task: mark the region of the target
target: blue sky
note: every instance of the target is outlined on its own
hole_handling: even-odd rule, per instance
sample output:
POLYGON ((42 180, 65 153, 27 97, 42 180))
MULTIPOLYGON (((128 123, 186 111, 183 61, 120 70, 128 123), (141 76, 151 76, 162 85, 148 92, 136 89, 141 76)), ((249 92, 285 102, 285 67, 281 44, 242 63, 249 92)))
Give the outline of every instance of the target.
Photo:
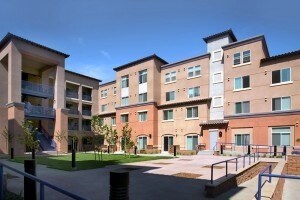
POLYGON ((115 74, 112 68, 154 53, 166 60, 172 62, 207 52, 203 37, 232 28, 238 39, 242 39, 262 34, 266 36, 267 42, 271 55, 279 54, 300 49, 300 19, 299 14, 300 2, 296 0, 292 1, 256 0, 249 1, 233 0, 218 0, 213 4, 208 0, 109 0, 105 1, 99 0, 53 0, 49 1, 39 0, 11 0, 7 1, 2 0, 0 8, 0 37, 4 37, 7 32, 13 33, 71 55, 66 61, 66 68, 70 70, 101 79, 105 82, 115 79, 115 74))

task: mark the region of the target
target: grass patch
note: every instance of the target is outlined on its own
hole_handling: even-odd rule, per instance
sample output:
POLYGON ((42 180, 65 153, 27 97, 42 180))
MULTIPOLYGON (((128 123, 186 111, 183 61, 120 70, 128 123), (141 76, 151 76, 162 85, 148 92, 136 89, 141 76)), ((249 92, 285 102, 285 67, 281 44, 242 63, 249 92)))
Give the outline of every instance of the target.
MULTIPOLYGON (((104 154, 102 156, 102 161, 96 160, 94 154, 78 153, 76 155, 76 170, 85 170, 106 167, 104 166, 111 165, 115 165, 120 164, 137 162, 154 160, 161 159, 167 159, 171 157, 155 156, 141 156, 137 155, 137 156, 133 155, 125 157, 124 155, 118 155, 110 154, 112 155, 104 154)), ((44 165, 48 166, 46 167, 62 170, 68 171, 72 171, 71 163, 72 159, 71 154, 70 155, 58 156, 40 156, 36 157, 37 164, 44 165)), ((25 159, 30 159, 27 157, 15 157, 14 162, 23 163, 25 159)))

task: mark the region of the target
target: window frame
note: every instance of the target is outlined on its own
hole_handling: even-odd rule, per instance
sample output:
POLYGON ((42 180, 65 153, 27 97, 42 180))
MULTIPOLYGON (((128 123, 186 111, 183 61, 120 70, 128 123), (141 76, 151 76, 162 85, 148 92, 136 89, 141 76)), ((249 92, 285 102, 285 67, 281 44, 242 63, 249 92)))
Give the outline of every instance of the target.
POLYGON ((240 102, 235 102, 235 112, 233 113, 238 114, 246 114, 251 113, 251 109, 250 111, 251 108, 250 101, 242 101, 240 102), (244 112, 243 105, 244 104, 248 102, 249 104, 249 112, 244 112), (241 112, 239 113, 237 113, 236 105, 237 103, 241 103, 241 112))
POLYGON ((129 123, 129 113, 122 113, 124 114, 120 114, 121 120, 120 119, 121 123, 129 123), (127 116, 127 122, 124 122, 122 117, 124 116, 127 116))
POLYGON ((121 106, 125 106, 129 105, 129 96, 125 96, 127 97, 121 97, 121 106), (123 104, 123 99, 124 99, 127 98, 127 104, 123 104))
POLYGON ((234 80, 234 91, 238 91, 243 90, 251 89, 250 75, 246 75, 246 76, 235 77, 234 80), (236 79, 239 79, 237 78, 241 78, 241 82, 242 86, 241 84, 242 87, 240 88, 236 88, 236 79), (244 87, 244 77, 249 77, 249 87, 244 87))
POLYGON ((212 62, 217 62, 222 61, 223 55, 223 50, 221 49, 217 50, 212 52, 212 62), (216 52, 221 52, 221 58, 216 60, 215 57, 215 53, 218 53, 216 52))
POLYGON ((271 82, 271 86, 276 85, 280 85, 288 83, 292 83, 292 68, 290 67, 285 67, 287 68, 282 68, 278 70, 273 70, 272 73, 271 82), (288 81, 282 81, 282 71, 287 69, 288 69, 289 69, 289 76, 290 80, 288 81), (276 83, 273 83, 273 72, 274 72, 276 71, 280 71, 280 82, 276 83))
POLYGON ((203 76, 201 74, 202 69, 201 65, 195 65, 197 66, 188 67, 187 70, 187 79, 190 79, 199 77, 203 76), (198 66, 200 68, 199 72, 200 70, 200 74, 198 75, 196 75, 196 70, 195 70, 198 66), (189 69, 193 69, 192 70, 193 75, 191 76, 189 76, 189 69))
POLYGON ((111 124, 112 126, 116 126, 116 117, 111 117, 111 124), (113 119, 114 119, 114 120, 113 121, 113 119), (113 124, 113 122, 114 122, 114 123, 113 124))
POLYGON ((101 112, 107 112, 108 110, 108 104, 102 104, 101 107, 101 112), (105 110, 102 108, 107 108, 105 110))
POLYGON ((121 88, 128 88, 129 86, 129 75, 123 75, 125 76, 121 76, 121 88), (126 81, 126 87, 123 87, 123 81, 126 81))
POLYGON ((147 83, 148 79, 147 81, 147 73, 148 75, 147 69, 145 69, 140 71, 139 72, 139 76, 138 80, 139 84, 147 83), (145 74, 142 73, 146 72, 145 73, 145 74))
POLYGON ((281 111, 287 111, 292 109, 292 100, 291 96, 284 96, 282 97, 274 97, 272 98, 271 107, 272 112, 281 111), (287 98, 288 97, 290 100, 290 107, 291 108, 287 109, 282 110, 282 100, 283 98, 287 98), (280 110, 273 110, 273 100, 276 99, 280 99, 280 110))
POLYGON ((168 92, 166 92, 166 102, 173 101, 176 99, 176 92, 174 91, 170 91, 168 92), (167 100, 167 94, 169 93, 169 96, 170 97, 170 93, 174 93, 174 99, 170 100, 172 99, 169 98, 169 100, 167 100))
POLYGON ((139 103, 143 103, 148 101, 148 97, 147 92, 143 93, 140 93, 139 96, 139 103), (143 98, 141 102, 141 96, 142 94, 142 98, 143 98), (146 96, 146 97, 145 98, 145 96, 146 96))
POLYGON ((223 73, 224 72, 221 71, 213 73, 213 80, 213 84, 222 83, 223 83, 223 73), (214 76, 217 74, 221 74, 221 81, 215 81, 215 77, 214 76))
POLYGON ((188 138, 191 137, 192 138, 192 142, 194 138, 197 137, 197 146, 199 143, 199 135, 197 134, 189 134, 185 136, 186 140, 185 145, 186 145, 185 149, 188 150, 196 150, 196 146, 192 146, 192 149, 188 149, 188 138))
POLYGON ((187 93, 188 91, 188 98, 190 99, 191 98, 200 97, 201 95, 201 93, 200 86, 194 86, 196 87, 192 87, 188 88, 187 93), (199 88, 199 92, 198 90, 199 95, 196 96, 195 93, 195 88, 199 88), (190 96, 190 92, 189 94, 190 89, 193 89, 193 96, 190 96))
POLYGON ((102 99, 107 98, 108 94, 108 89, 104 89, 100 91, 101 95, 101 97, 102 99))
POLYGON ((165 109, 167 110, 163 110, 163 121, 174 121, 174 109, 165 109), (168 115, 168 119, 165 119, 165 112, 169 112, 167 111, 172 111, 172 119, 169 119, 169 113, 168 115))
POLYGON ((237 133, 239 134, 234 134, 234 141, 236 146, 246 146, 250 144, 251 142, 251 134, 249 133, 237 133), (237 136, 241 136, 241 144, 238 144, 237 140, 237 136), (247 142, 245 142, 245 138, 244 138, 245 136, 249 136, 249 140, 247 144, 247 142))
POLYGON ((283 126, 281 127, 271 127, 271 139, 272 145, 274 145, 273 142, 273 134, 277 134, 279 134, 275 132, 275 133, 272 131, 275 129, 281 129, 288 128, 289 130, 289 132, 281 132, 279 133, 280 135, 280 145, 277 146, 284 146, 282 143, 282 136, 283 134, 287 134, 288 133, 289 135, 289 145, 285 145, 287 146, 291 146, 292 142, 291 136, 292 134, 292 128, 288 126, 283 126))
POLYGON ((172 83, 176 82, 177 80, 177 76, 176 78, 177 74, 176 71, 172 71, 172 72, 165 73, 165 84, 172 83), (167 81, 167 79, 168 78, 171 80, 167 81), (172 78, 173 78, 175 77, 175 78, 173 81, 172 78))
POLYGON ((186 107, 186 119, 199 119, 199 107, 197 106, 189 106, 191 107, 186 107), (188 109, 192 109, 192 115, 191 117, 188 117, 188 109), (197 109, 197 116, 193 116, 194 112, 193 110, 196 109, 197 109))
POLYGON ((233 56, 232 60, 233 59, 232 63, 234 67, 239 66, 241 66, 246 65, 251 63, 252 56, 252 52, 251 49, 247 49, 249 50, 246 50, 234 53, 233 56), (244 62, 244 53, 246 52, 249 51, 249 60, 248 62, 244 62), (239 54, 239 63, 237 64, 235 64, 235 59, 236 61, 235 56, 237 54, 239 54))
POLYGON ((212 103, 214 108, 221 107, 225 106, 224 105, 224 101, 223 96, 214 96, 212 100, 214 102, 212 103), (217 98, 221 98, 221 104, 220 105, 216 105, 215 103, 215 99, 217 98))
POLYGON ((148 112, 146 111, 139 111, 138 114, 138 118, 139 122, 144 122, 148 120, 148 112), (145 114, 144 117, 145 115, 145 119, 144 120, 140 120, 143 119, 139 117, 142 115, 145 114))

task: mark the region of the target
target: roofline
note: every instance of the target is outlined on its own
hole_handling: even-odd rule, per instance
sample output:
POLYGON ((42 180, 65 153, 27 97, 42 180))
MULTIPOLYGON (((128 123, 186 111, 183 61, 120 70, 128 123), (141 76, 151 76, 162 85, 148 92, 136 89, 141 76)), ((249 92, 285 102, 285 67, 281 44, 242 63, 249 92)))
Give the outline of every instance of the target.
POLYGON ((201 103, 211 101, 211 97, 206 97, 208 98, 205 98, 193 100, 180 102, 170 103, 157 105, 158 110, 159 109, 162 109, 176 107, 188 105, 194 105, 198 103, 201 103))
POLYGON ((80 76, 90 79, 100 82, 102 82, 102 80, 95 78, 85 75, 72 71, 68 70, 65 69, 66 72, 74 74, 80 76))
POLYGON ((57 54, 66 57, 64 58, 68 58, 71 55, 66 54, 61 52, 45 46, 32 41, 26 39, 8 32, 6 36, 0 41, 0 49, 4 48, 12 39, 14 39, 30 44, 40 48, 42 48, 46 50, 57 54))
POLYGON ((236 47, 251 43, 262 40, 265 52, 267 57, 269 57, 269 53, 267 45, 265 38, 265 36, 263 35, 260 35, 256 36, 242 40, 235 42, 222 46, 222 49, 226 50, 236 47))
POLYGON ((128 63, 120 66, 118 67, 113 68, 113 70, 118 71, 119 71, 126 68, 131 67, 131 66, 139 64, 152 59, 157 59, 165 64, 169 63, 163 59, 155 54, 145 57, 142 58, 128 63))
POLYGON ((173 67, 177 66, 181 64, 185 64, 185 63, 200 59, 205 58, 210 56, 210 53, 206 53, 206 54, 199 55, 194 57, 188 58, 183 60, 168 64, 161 66, 161 69, 164 69, 173 67))
POLYGON ((100 85, 99 86, 99 87, 103 87, 109 85, 117 83, 116 82, 116 80, 112 80, 114 81, 107 82, 100 85))
POLYGON ((298 51, 294 51, 281 54, 269 57, 262 59, 261 58, 261 63, 265 63, 271 61, 277 60, 289 57, 300 55, 300 50, 296 50, 298 51))
POLYGON ((237 39, 232 30, 233 29, 230 29, 226 30, 222 32, 217 33, 206 37, 202 39, 206 42, 207 44, 209 40, 214 40, 212 39, 218 38, 222 36, 229 35, 233 41, 234 42, 238 41, 237 40, 237 39))

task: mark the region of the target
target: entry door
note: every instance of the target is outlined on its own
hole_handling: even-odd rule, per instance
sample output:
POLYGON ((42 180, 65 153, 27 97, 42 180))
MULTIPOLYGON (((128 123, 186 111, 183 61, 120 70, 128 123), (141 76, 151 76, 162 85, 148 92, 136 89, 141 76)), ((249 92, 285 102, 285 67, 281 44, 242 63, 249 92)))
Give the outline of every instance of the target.
POLYGON ((163 146, 164 146, 163 150, 166 151, 170 150, 169 149, 169 146, 172 145, 173 145, 173 136, 164 136, 164 141, 163 146))
POLYGON ((216 131, 210 131, 210 150, 216 150, 213 148, 216 148, 216 144, 218 136, 218 130, 214 130, 216 131))
POLYGON ((141 149, 146 149, 147 141, 147 137, 139 137, 138 140, 138 147, 141 151, 141 149))

